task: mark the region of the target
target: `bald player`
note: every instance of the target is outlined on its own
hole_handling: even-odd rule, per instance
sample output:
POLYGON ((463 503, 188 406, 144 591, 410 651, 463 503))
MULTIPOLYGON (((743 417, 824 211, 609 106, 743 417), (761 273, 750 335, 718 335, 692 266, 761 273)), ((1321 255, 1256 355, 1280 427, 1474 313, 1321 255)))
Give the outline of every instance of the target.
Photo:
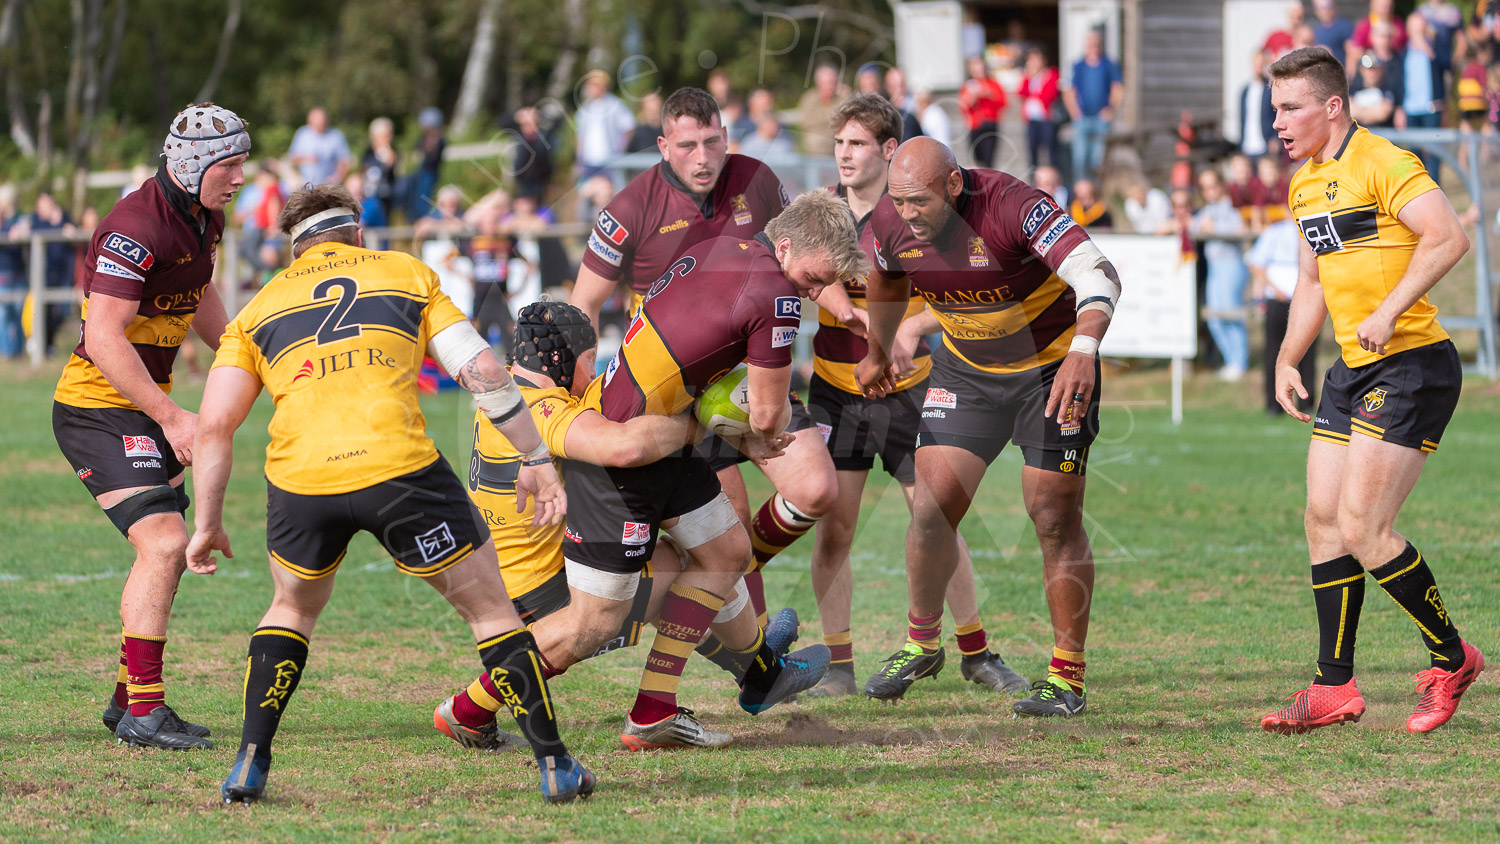
POLYGON ((957 565, 957 529, 989 465, 1011 440, 1023 452, 1022 495, 1041 547, 1045 590, 1054 632, 1054 649, 1049 671, 1013 709, 1020 716, 1075 716, 1085 711, 1085 646, 1095 565, 1081 520, 1088 450, 1098 431, 1099 366, 1096 354, 1120 293, 1119 276, 1086 234, 1048 195, 1003 172, 958 167, 949 148, 925 136, 902 143, 891 162, 887 192, 872 217, 876 266, 868 280, 869 351, 856 368, 857 383, 872 394, 883 395, 897 387, 891 349, 914 288, 943 329, 943 343, 934 356, 918 434, 913 518, 907 537, 909 640, 865 686, 872 698, 897 698, 917 679, 934 675, 944 662, 940 622, 945 591, 957 565))

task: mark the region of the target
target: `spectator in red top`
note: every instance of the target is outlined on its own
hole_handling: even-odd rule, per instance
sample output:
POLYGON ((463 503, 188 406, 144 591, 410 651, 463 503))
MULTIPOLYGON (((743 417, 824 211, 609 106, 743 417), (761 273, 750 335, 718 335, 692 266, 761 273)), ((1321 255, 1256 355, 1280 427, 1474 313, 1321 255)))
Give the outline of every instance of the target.
POLYGON ((1294 33, 1304 25, 1305 15, 1303 7, 1300 0, 1287 7, 1287 17, 1288 23, 1285 29, 1276 31, 1270 34, 1265 41, 1262 50, 1271 53, 1273 60, 1278 59, 1294 48, 1296 39, 1294 33))
POLYGON ((1344 66, 1349 70, 1356 68, 1362 55, 1376 49, 1370 32, 1375 24, 1388 24, 1391 29, 1390 49, 1398 53, 1406 48, 1407 38, 1403 20, 1393 14, 1393 0, 1370 0, 1370 13, 1356 24, 1344 66))
POLYGON ((975 166, 983 168, 991 168, 1000 133, 1000 119, 1007 102, 1003 89, 990 75, 982 57, 975 56, 968 59, 966 67, 969 74, 960 91, 960 104, 969 126, 969 143, 975 166))
POLYGON ((1059 74, 1057 69, 1049 64, 1043 49, 1033 46, 1026 55, 1022 78, 1017 94, 1022 99, 1021 110, 1027 126, 1027 143, 1030 166, 1034 169, 1040 164, 1039 153, 1044 147, 1047 152, 1047 163, 1055 167, 1059 165, 1056 138, 1056 127, 1052 118, 1052 111, 1059 94, 1059 74))

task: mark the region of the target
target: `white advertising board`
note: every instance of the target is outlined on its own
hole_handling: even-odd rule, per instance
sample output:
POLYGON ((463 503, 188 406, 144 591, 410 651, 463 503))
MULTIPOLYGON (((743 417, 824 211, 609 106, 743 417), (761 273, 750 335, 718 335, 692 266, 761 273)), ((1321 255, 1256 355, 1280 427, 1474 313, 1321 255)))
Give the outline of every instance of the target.
POLYGON ((1100 349, 1101 355, 1126 358, 1193 358, 1198 351, 1195 264, 1182 260, 1178 237, 1168 236, 1099 234, 1091 238, 1118 271, 1122 286, 1122 296, 1100 349))

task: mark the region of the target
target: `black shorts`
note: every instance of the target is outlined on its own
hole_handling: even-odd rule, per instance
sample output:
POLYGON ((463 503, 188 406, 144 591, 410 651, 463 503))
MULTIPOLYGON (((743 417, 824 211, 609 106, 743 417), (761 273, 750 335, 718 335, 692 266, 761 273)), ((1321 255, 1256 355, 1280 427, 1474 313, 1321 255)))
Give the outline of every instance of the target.
MULTIPOLYGON (((560 571, 544 583, 521 596, 512 598, 513 605, 524 624, 529 625, 570 605, 571 597, 565 572, 560 571)), ((618 634, 599 648, 592 656, 599 656, 614 650, 633 646, 639 643, 643 631, 651 621, 646 617, 653 586, 652 574, 649 567, 641 575, 634 600, 618 634)))
POLYGON ((880 457, 884 471, 902 483, 913 483, 915 478, 914 452, 921 415, 921 402, 926 393, 927 380, 886 397, 872 398, 846 392, 813 375, 809 394, 809 409, 827 444, 835 469, 841 471, 867 471, 873 468, 876 455, 880 457))
MULTIPOLYGON (((708 462, 715 474, 723 470, 749 460, 735 446, 718 436, 711 433, 696 447, 708 462)), ((790 434, 814 427, 814 422, 802 400, 794 392, 789 395, 792 411, 791 418, 786 430, 790 434)))
POLYGON ((711 502, 722 491, 718 479, 705 458, 690 446, 674 455, 639 468, 607 468, 570 460, 562 461, 568 498, 567 528, 563 545, 565 558, 608 573, 629 574, 641 571, 653 555, 661 522, 689 513, 711 502))
POLYGON ((1340 357, 1326 372, 1322 394, 1314 420, 1313 439, 1347 446, 1352 432, 1431 453, 1435 451, 1458 403, 1462 377, 1461 362, 1451 341, 1445 341, 1388 355, 1356 368, 1349 368, 1340 357))
POLYGON ((117 408, 81 408, 54 401, 52 422, 55 439, 74 472, 94 497, 113 490, 167 485, 184 471, 162 429, 155 421, 140 411, 117 408))
POLYGON ((327 495, 303 495, 282 490, 268 481, 267 546, 273 561, 305 581, 332 575, 343 560, 349 542, 360 529, 370 532, 382 544, 402 572, 423 577, 439 574, 465 559, 491 538, 487 527, 445 458, 441 456, 426 468, 352 492, 327 495))
POLYGON ((977 369, 959 359, 944 345, 933 354, 934 363, 923 402, 917 447, 939 445, 963 448, 992 463, 1009 441, 1020 447, 1026 465, 1060 473, 1084 475, 1089 448, 1099 433, 1100 368, 1096 359, 1094 388, 1085 418, 1065 427, 1044 413, 1055 376, 1062 364, 1061 360, 1023 372, 1008 374, 992 374, 977 369))

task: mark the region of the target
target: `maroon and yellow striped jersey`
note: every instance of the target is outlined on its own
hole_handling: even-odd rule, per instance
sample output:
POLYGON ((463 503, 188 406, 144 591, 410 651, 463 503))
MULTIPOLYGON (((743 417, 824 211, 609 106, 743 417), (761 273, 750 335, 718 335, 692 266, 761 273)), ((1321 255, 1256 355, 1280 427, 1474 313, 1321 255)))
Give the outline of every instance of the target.
POLYGON ((584 401, 618 423, 643 414, 673 415, 688 407, 699 393, 743 361, 760 368, 789 367, 801 315, 801 299, 795 286, 785 278, 768 239, 762 233, 753 240, 718 237, 689 248, 648 291, 640 312, 628 328, 621 348, 600 379, 591 384, 584 401))
POLYGON ((881 198, 872 216, 875 272, 890 279, 909 274, 913 287, 942 324, 945 346, 961 360, 991 374, 1021 372, 1059 360, 1066 355, 1076 326, 1075 293, 1054 272, 1072 250, 1088 238, 1084 230, 1045 193, 1008 174, 991 170, 962 170, 963 189, 949 222, 931 243, 918 240, 896 210, 889 196, 881 198))
MULTIPOLYGON (((150 377, 166 394, 171 392, 173 363, 193 321, 203 293, 212 280, 216 247, 224 228, 223 212, 211 212, 204 226, 172 203, 160 181, 169 178, 162 172, 125 197, 103 218, 92 238, 84 262, 83 293, 83 320, 87 322, 90 297, 96 293, 139 303, 136 314, 124 334, 142 360, 150 377)), ((106 380, 81 336, 56 387, 55 400, 74 407, 138 409, 106 380)))
MULTIPOLYGON (((854 375, 855 366, 867 355, 868 343, 853 333, 829 311, 819 308, 819 327, 813 339, 814 372, 827 383, 845 392, 862 395, 854 375)), ((931 369, 930 350, 925 340, 920 340, 914 352, 915 371, 897 384, 897 391, 904 390, 925 380, 931 369)), ((865 310, 867 281, 863 275, 845 281, 844 290, 854 307, 865 310)), ((861 246, 874 261, 874 237, 869 222, 874 213, 874 209, 856 222, 861 246)), ((920 313, 925 309, 925 300, 914 291, 904 319, 920 313)), ((845 199, 845 189, 840 185, 829 188, 838 196, 845 199)))

